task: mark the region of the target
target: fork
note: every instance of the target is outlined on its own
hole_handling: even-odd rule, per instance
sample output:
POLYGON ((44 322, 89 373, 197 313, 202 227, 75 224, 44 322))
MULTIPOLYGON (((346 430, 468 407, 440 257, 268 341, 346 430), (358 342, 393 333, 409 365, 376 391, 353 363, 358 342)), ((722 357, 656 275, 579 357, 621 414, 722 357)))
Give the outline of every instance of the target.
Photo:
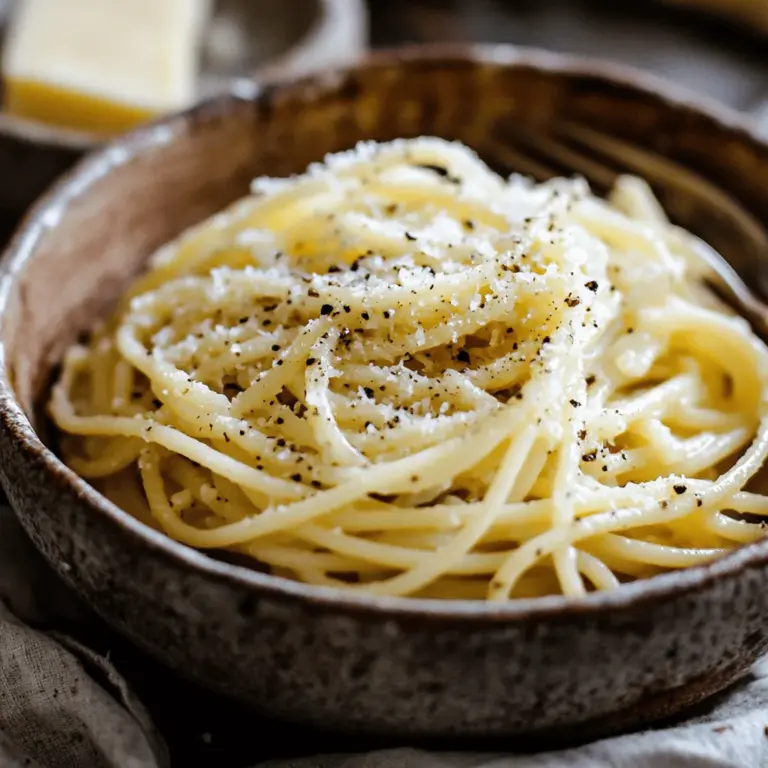
POLYGON ((535 134, 522 132, 515 136, 514 142, 494 142, 483 148, 492 164, 542 181, 569 173, 585 178, 595 192, 611 190, 620 175, 632 174, 644 178, 662 199, 666 211, 683 222, 694 217, 720 230, 709 239, 718 240, 721 247, 717 248, 697 235, 692 234, 693 246, 708 269, 703 278, 732 308, 748 320, 757 334, 768 340, 768 305, 760 297, 768 296, 768 233, 763 225, 735 199, 707 179, 671 160, 627 142, 581 125, 565 122, 556 132, 535 134), (722 246, 727 247, 727 256, 721 255, 722 246))

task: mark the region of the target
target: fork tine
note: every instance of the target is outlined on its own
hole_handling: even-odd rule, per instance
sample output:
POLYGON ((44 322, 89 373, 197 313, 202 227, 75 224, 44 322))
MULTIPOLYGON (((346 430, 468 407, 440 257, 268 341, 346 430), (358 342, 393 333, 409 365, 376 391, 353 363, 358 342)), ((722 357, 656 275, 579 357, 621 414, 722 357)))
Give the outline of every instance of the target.
POLYGON ((706 266, 712 271, 704 276, 710 286, 716 289, 721 298, 728 300, 735 297, 737 306, 733 306, 733 301, 729 302, 734 309, 747 310, 748 320, 757 317, 761 320, 762 331, 764 335, 767 317, 765 303, 758 298, 744 283, 736 270, 713 248, 707 242, 692 234, 690 242, 693 248, 706 266), (725 295, 722 294, 725 287, 725 295))
POLYGON ((540 181, 545 181, 558 175, 555 167, 550 167, 519 151, 514 147, 500 141, 493 141, 484 145, 482 153, 488 160, 490 164, 499 169, 504 169, 505 174, 517 173, 531 176, 540 181))
POLYGON ((713 272, 705 278, 713 286, 717 285, 721 296, 728 295, 759 330, 761 336, 768 337, 768 310, 761 297, 768 295, 768 233, 759 220, 727 193, 700 175, 667 158, 581 125, 567 123, 558 127, 557 136, 527 134, 523 140, 532 151, 549 156, 557 162, 582 175, 593 185, 597 181, 603 188, 612 188, 619 175, 632 174, 645 179, 666 193, 667 210, 685 219, 695 209, 711 220, 710 234, 726 249, 719 253, 710 244, 694 235, 696 249, 713 272), (759 299, 747 285, 750 281, 757 290, 759 299), (602 160, 617 168, 615 173, 602 160))
MULTIPOLYGON (((693 201, 702 209, 711 211, 715 219, 725 216, 736 228, 737 234, 748 239, 753 247, 753 259, 740 248, 741 240, 737 241, 737 262, 756 279, 758 289, 763 297, 768 287, 768 279, 758 265, 768 257, 768 233, 756 219, 736 201, 709 181, 672 161, 581 125, 565 124, 560 131, 566 139, 579 145, 581 151, 550 135, 523 133, 516 134, 513 147, 508 140, 494 140, 485 145, 482 153, 494 164, 507 170, 530 175, 542 181, 558 176, 557 166, 579 173, 593 186, 613 189, 620 177, 631 173, 663 187, 668 192, 684 193, 687 197, 678 196, 678 202, 693 201), (606 157, 617 170, 599 162, 606 157), (556 164, 552 166, 542 163, 542 155, 556 164), (583 153, 585 149, 591 151, 592 157, 583 153)), ((706 268, 700 276, 724 301, 748 320, 757 334, 768 342, 768 306, 748 287, 739 271, 706 241, 691 233, 691 242, 706 268)))
POLYGON ((733 198, 708 180, 678 163, 624 141, 579 124, 566 123, 558 128, 557 135, 522 133, 515 137, 516 148, 499 142, 490 146, 494 160, 511 169, 530 174, 543 181, 559 174, 555 169, 541 161, 541 156, 583 176, 593 186, 612 189, 619 175, 630 173, 640 176, 670 192, 684 194, 685 198, 720 219, 728 219, 747 240, 753 254, 768 255, 768 233, 761 223, 733 198), (614 170, 602 161, 605 158, 618 168, 614 170), (566 139, 578 145, 579 150, 565 143, 566 139))
POLYGON ((609 189, 613 187, 618 174, 597 160, 566 145, 552 136, 543 133, 535 135, 526 133, 518 135, 517 142, 529 150, 546 156, 562 166, 581 175, 594 187, 609 189))
POLYGON ((634 173, 671 189, 684 192, 714 211, 728 216, 750 240, 754 248, 768 254, 768 235, 761 223, 729 195, 703 177, 678 163, 614 137, 608 136, 582 125, 569 123, 562 126, 561 131, 563 135, 596 153, 621 164, 634 173))

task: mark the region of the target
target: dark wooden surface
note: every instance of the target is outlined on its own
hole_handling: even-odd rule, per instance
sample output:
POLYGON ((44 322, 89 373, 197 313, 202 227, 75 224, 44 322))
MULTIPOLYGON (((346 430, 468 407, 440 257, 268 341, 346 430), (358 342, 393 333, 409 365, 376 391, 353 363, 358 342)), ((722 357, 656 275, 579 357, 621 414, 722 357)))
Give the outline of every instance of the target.
MULTIPOLYGON (((406 42, 447 41, 509 42, 620 60, 661 74, 742 110, 757 110, 768 103, 768 40, 716 21, 697 19, 683 13, 662 9, 642 0, 369 0, 372 14, 372 43, 379 47, 406 42)), ((367 746, 326 734, 265 720, 181 682, 156 665, 144 659, 98 623, 89 639, 101 652, 108 652, 143 698, 171 747, 175 765, 226 768, 251 765, 272 757, 290 757, 320 752, 352 750, 367 746)))

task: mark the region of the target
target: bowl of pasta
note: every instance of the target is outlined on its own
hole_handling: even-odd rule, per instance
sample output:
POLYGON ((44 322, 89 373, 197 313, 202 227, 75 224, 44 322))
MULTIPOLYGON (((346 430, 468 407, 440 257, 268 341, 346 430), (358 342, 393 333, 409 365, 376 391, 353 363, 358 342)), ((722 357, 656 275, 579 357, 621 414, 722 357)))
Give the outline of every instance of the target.
POLYGON ((768 147, 738 116, 636 72, 533 50, 426 47, 378 54, 356 67, 243 89, 137 131, 88 157, 42 199, 22 224, 3 260, 0 299, 0 476, 20 521, 53 566, 110 624, 181 674, 278 716, 335 729, 404 736, 589 738, 670 716, 739 679, 768 645, 768 545, 763 532, 768 500, 760 491, 760 471, 768 450, 768 349, 756 330, 710 287, 702 261, 702 241, 719 249, 754 287, 768 212, 768 147), (591 184, 572 173, 573 150, 547 139, 557 129, 575 138, 596 135, 646 174, 617 173, 591 184), (752 232, 754 252, 737 238, 737 225, 752 232), (660 169, 670 167, 675 185, 661 184, 660 169))

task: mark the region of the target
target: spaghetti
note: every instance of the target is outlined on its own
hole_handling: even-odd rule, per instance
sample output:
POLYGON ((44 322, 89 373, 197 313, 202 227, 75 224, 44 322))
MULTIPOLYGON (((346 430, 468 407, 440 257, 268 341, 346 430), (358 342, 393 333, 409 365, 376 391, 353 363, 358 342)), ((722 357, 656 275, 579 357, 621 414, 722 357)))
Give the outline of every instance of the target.
POLYGON ((502 180, 461 144, 425 138, 383 144, 365 143, 287 180, 255 180, 250 196, 164 247, 106 324, 68 353, 49 405, 68 464, 120 506, 179 542, 208 551, 228 550, 247 555, 278 576, 381 595, 502 600, 519 597, 613 589, 625 581, 712 561, 741 544, 762 538, 768 498, 746 489, 768 454, 768 348, 703 286, 694 239, 668 221, 644 181, 626 176, 606 202, 594 197, 583 181, 556 179, 540 186, 519 177, 502 180))

